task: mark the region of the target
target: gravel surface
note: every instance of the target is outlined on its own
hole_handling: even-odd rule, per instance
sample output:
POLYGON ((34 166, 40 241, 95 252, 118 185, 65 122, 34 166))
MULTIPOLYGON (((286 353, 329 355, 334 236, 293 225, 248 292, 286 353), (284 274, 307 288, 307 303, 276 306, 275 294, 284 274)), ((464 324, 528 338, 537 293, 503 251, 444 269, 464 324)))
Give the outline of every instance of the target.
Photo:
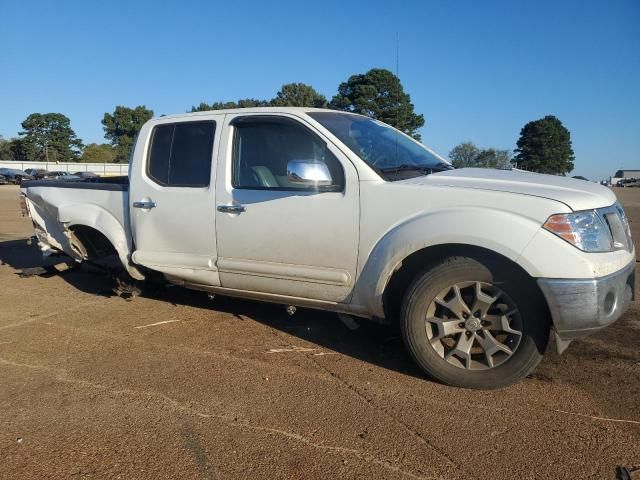
MULTIPOLYGON (((171 287, 129 301, 111 295, 107 277, 76 270, 50 276, 18 277, 19 269, 45 264, 35 246, 27 244, 32 231, 29 220, 20 216, 16 187, 0 185, 0 359, 0 478, 74 478, 331 479, 335 478, 428 479, 614 479, 616 465, 640 465, 640 313, 637 301, 626 315, 609 329, 573 344, 559 357, 551 348, 537 372, 517 385, 498 391, 469 391, 447 387, 427 380, 407 357, 396 331, 359 320, 346 324, 334 314, 301 309, 291 318, 281 306, 218 297, 210 302, 205 294, 171 287)), ((627 208, 636 239, 640 239, 640 189, 616 190, 627 208)))

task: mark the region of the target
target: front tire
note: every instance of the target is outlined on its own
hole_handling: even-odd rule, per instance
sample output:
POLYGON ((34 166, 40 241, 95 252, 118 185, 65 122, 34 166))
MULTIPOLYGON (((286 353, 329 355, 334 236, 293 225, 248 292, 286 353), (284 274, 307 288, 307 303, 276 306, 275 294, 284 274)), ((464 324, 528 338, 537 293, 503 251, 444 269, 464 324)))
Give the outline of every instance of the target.
POLYGON ((457 256, 448 258, 431 266, 417 276, 404 297, 401 316, 401 332, 406 347, 417 364, 429 375, 438 381, 453 386, 478 389, 496 389, 515 383, 533 371, 542 358, 548 341, 549 331, 548 315, 535 285, 529 276, 505 265, 487 266, 475 258, 457 256))

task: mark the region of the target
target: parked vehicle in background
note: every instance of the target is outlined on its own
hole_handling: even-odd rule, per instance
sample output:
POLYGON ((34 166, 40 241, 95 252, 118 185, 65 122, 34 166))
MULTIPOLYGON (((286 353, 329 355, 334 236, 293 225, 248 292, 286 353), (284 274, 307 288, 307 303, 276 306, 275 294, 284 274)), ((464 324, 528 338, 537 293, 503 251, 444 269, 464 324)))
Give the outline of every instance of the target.
POLYGON ((85 171, 78 171, 80 172, 75 172, 72 174, 78 177, 83 181, 88 182, 93 182, 100 178, 98 175, 93 172, 85 171))
POLYGON ((48 171, 44 177, 46 179, 54 180, 71 181, 80 181, 81 179, 79 176, 71 174, 70 172, 64 171, 48 171))
POLYGON ((433 378, 451 385, 473 388, 500 388, 528 375, 541 360, 553 329, 559 353, 574 339, 593 333, 617 320, 628 308, 634 295, 635 253, 626 216, 611 190, 592 182, 518 171, 471 168, 456 169, 425 146, 385 124, 360 115, 320 109, 273 107, 202 112, 162 117, 147 121, 140 131, 132 155, 130 178, 85 184, 39 181, 22 184, 23 199, 43 253, 63 252, 79 261, 119 260, 122 273, 140 281, 161 276, 170 283, 202 291, 341 312, 399 326, 406 347, 418 365, 433 378))
POLYGON ((616 185, 623 188, 634 187, 640 186, 640 179, 634 178, 626 178, 624 179, 620 179, 617 183, 616 185))
POLYGON ((0 175, 0 185, 3 185, 8 184, 6 177, 4 175, 0 175))
POLYGON ((44 178, 47 172, 47 170, 43 169, 31 168, 27 168, 29 169, 25 169, 25 172, 35 178, 33 179, 39 179, 37 180, 44 178))
POLYGON ((0 168, 0 174, 4 176, 8 183, 19 185, 21 184, 23 180, 34 180, 34 177, 30 175, 24 171, 16 169, 6 168, 0 168))

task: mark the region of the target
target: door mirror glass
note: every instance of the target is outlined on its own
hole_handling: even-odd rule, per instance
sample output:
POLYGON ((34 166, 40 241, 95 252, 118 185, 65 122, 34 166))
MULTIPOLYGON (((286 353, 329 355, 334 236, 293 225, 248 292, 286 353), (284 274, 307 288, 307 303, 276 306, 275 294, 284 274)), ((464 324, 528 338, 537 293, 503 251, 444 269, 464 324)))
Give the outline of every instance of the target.
POLYGON ((332 182, 331 174, 325 163, 309 160, 292 160, 287 163, 287 179, 289 183, 302 186, 312 187, 331 186, 332 182))

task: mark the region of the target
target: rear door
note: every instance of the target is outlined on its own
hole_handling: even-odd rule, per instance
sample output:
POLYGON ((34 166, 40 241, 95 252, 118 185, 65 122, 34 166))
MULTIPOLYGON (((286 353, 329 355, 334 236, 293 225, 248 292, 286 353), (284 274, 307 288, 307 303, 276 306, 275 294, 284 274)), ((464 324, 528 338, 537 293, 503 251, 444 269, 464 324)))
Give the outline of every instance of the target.
POLYGON ((214 212, 215 192, 215 160, 224 114, 182 118, 178 120, 165 119, 145 125, 141 132, 132 163, 129 208, 135 246, 133 259, 136 263, 178 278, 201 284, 220 285, 216 264, 217 255, 214 212))

